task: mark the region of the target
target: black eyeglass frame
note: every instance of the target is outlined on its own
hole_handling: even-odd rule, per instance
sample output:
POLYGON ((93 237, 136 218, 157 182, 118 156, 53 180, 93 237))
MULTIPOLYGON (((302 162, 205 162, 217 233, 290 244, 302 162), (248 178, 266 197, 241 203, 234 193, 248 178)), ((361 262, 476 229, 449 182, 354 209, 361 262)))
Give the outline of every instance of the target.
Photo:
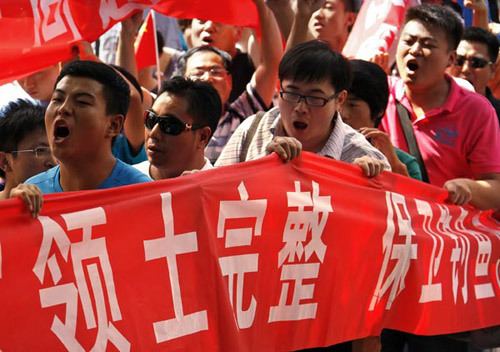
POLYGON ((151 110, 145 110, 144 117, 144 123, 145 127, 151 130, 158 124, 161 131, 166 134, 176 136, 180 134, 185 131, 193 131, 200 128, 205 127, 204 125, 188 124, 183 122, 175 116, 170 114, 162 116, 155 113, 151 110))
POLYGON ((323 107, 329 102, 333 100, 337 97, 339 93, 338 92, 334 94, 328 98, 324 98, 316 96, 304 95, 292 92, 284 91, 282 87, 279 93, 281 95, 280 96, 284 101, 297 104, 301 102, 300 101, 304 100, 305 104, 312 107, 323 107), (309 100, 309 103, 307 98, 318 99, 323 102, 319 104, 311 104, 309 100), (283 96, 287 94, 297 97, 299 99, 288 99, 283 96))

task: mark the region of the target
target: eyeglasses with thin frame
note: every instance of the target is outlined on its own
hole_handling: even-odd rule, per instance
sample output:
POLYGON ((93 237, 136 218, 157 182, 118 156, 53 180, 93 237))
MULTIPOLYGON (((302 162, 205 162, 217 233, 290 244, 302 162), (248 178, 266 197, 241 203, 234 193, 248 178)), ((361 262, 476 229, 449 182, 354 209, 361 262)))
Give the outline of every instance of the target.
POLYGON ((213 68, 208 68, 206 69, 202 68, 198 68, 188 74, 188 77, 192 79, 200 79, 207 73, 212 77, 221 78, 225 76, 228 72, 225 68, 219 67, 211 67, 213 68))
POLYGON ((37 147, 34 149, 19 150, 13 151, 8 152, 13 155, 26 154, 28 153, 35 154, 35 157, 39 158, 44 157, 51 155, 51 151, 50 147, 37 147))
POLYGON ((480 57, 475 56, 471 57, 467 57, 462 55, 457 55, 455 62, 455 65, 461 67, 465 64, 466 61, 469 62, 470 67, 475 69, 482 68, 490 64, 492 64, 492 62, 487 60, 480 57))
POLYGON ((192 124, 187 124, 183 122, 179 119, 173 115, 169 114, 164 116, 160 116, 156 114, 150 110, 146 110, 144 116, 144 125, 151 131, 158 123, 160 129, 163 133, 176 136, 180 134, 185 131, 190 131, 198 129, 204 127, 204 126, 192 124))
POLYGON ((315 96, 303 95, 297 93, 289 92, 281 90, 280 93, 280 97, 285 101, 292 103, 299 103, 302 99, 308 106, 317 107, 322 107, 326 105, 330 101, 337 97, 338 93, 334 94, 328 98, 324 98, 315 96))

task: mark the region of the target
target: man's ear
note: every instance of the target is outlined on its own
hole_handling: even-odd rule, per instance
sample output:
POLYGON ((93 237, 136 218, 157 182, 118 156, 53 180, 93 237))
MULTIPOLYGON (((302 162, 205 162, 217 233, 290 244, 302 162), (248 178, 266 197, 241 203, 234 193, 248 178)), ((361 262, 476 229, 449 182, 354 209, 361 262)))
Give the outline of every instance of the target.
POLYGON ((336 100, 336 109, 338 110, 343 103, 345 102, 347 96, 347 92, 348 91, 344 90, 337 95, 336 100))
POLYGON ((0 169, 2 169, 5 173, 13 171, 12 170, 12 169, 9 162, 7 157, 7 153, 3 152, 0 151, 0 169))
POLYGON ((454 50, 449 53, 449 57, 447 65, 447 68, 453 66, 455 62, 456 58, 456 50, 454 50))
POLYGON ((120 134, 123 127, 124 120, 124 116, 120 114, 115 114, 117 115, 112 115, 109 117, 109 121, 108 128, 106 132, 106 136, 107 138, 111 138, 119 135, 120 134))
POLYGON ((205 126, 199 129, 199 131, 198 136, 199 134, 198 141, 198 147, 201 149, 205 149, 210 140, 212 132, 211 133, 211 128, 207 126, 205 126))
POLYGON ((357 13, 353 12, 348 12, 346 18, 346 25, 348 28, 353 26, 355 22, 357 17, 357 13))
POLYGON ((240 41, 241 37, 242 37, 243 29, 242 27, 235 26, 235 41, 236 43, 240 41))

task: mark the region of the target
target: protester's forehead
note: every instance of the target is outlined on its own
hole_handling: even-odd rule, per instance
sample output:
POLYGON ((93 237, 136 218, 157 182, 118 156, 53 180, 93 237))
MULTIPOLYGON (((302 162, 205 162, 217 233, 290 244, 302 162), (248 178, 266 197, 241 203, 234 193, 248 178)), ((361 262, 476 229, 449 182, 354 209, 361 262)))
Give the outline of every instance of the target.
POLYGON ((457 48, 457 54, 462 55, 474 56, 486 58, 490 59, 489 57, 488 48, 486 44, 484 43, 474 41, 462 40, 459 44, 457 48))
POLYGON ((205 67, 209 68, 224 67, 222 58, 214 52, 210 51, 199 51, 189 57, 186 63, 186 67, 189 68, 205 67))
POLYGON ((67 93, 87 93, 96 96, 102 94, 104 89, 104 85, 97 81, 89 77, 82 77, 78 76, 66 75, 56 84, 55 91, 67 93))
POLYGON ((33 149, 39 146, 48 146, 48 141, 46 132, 44 128, 41 126, 28 133, 19 141, 18 145, 18 149, 33 149))
POLYGON ((161 115, 170 114, 174 114, 179 116, 185 114, 187 110, 187 103, 186 99, 180 96, 173 94, 169 92, 164 92, 159 95, 153 104, 152 109, 155 113, 161 115))
POLYGON ((304 93, 323 93, 328 95, 333 93, 335 89, 332 83, 329 79, 325 79, 320 81, 309 81, 288 79, 284 79, 280 82, 283 88, 301 92, 304 93))
POLYGON ((446 33, 444 29, 435 26, 427 23, 416 20, 411 20, 403 26, 402 37, 407 36, 412 36, 420 38, 423 38, 436 41, 442 41, 440 40, 446 41, 446 33))

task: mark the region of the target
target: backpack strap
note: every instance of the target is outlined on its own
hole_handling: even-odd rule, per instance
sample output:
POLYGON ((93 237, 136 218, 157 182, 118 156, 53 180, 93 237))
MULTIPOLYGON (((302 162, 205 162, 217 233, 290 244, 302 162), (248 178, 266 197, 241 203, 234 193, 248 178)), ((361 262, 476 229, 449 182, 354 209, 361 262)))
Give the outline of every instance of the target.
POLYGON ((265 114, 265 112, 263 111, 258 111, 255 115, 255 116, 248 130, 247 131, 245 139, 243 142, 240 154, 240 162, 242 162, 246 161, 246 157, 247 157, 249 147, 256 132, 258 126, 262 118, 265 114))
POLYGON ((421 170, 422 174, 422 180, 427 183, 429 183, 429 180, 425 165, 422 158, 415 136, 409 112, 401 103, 397 101, 396 103, 398 115, 408 147, 409 154, 416 158, 421 170))

